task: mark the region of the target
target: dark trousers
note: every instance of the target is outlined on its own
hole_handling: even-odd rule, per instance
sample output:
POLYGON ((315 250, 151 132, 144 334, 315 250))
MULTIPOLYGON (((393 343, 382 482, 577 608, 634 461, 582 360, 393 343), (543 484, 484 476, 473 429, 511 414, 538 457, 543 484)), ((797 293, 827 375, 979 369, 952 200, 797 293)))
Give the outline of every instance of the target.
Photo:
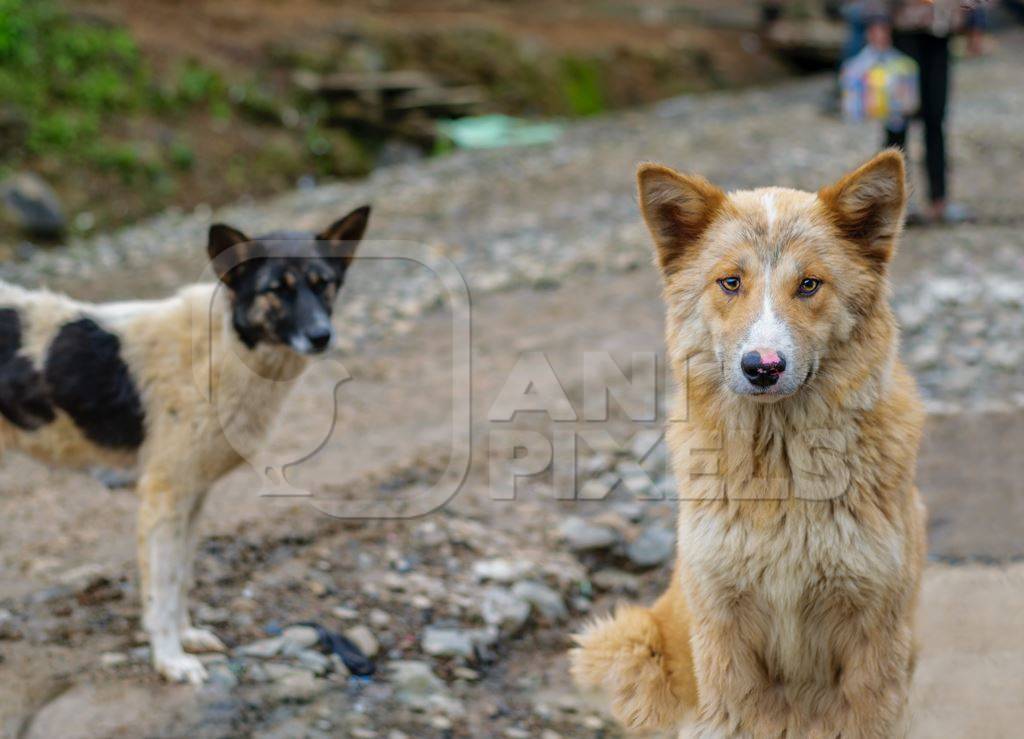
MULTIPOLYGON (((944 123, 949 89, 950 69, 949 37, 938 37, 925 33, 894 33, 893 42, 895 47, 915 60, 920 69, 920 108, 916 117, 922 121, 925 133, 926 165, 928 177, 930 201, 944 200, 946 196, 946 156, 944 134, 944 123)), ((899 131, 887 130, 885 143, 887 147, 895 146, 905 150, 908 125, 899 131)))

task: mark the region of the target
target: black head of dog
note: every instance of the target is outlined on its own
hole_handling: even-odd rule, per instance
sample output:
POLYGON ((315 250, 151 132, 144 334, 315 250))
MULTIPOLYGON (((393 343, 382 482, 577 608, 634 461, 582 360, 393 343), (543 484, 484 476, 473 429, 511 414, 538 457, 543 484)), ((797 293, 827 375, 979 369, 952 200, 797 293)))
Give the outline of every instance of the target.
POLYGON ((275 232, 251 239, 240 231, 224 224, 214 224, 209 230, 208 253, 215 270, 231 294, 233 326, 241 339, 250 349, 261 343, 289 346, 300 354, 321 353, 330 346, 334 337, 331 321, 334 301, 368 223, 370 206, 363 206, 346 215, 319 234, 300 232, 275 232))

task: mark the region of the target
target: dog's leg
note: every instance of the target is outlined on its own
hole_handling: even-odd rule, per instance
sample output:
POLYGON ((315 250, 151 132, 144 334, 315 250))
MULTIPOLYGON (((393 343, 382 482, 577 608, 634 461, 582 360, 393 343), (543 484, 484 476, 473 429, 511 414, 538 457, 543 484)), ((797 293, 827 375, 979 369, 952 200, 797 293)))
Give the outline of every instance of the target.
POLYGON ((185 573, 181 583, 181 610, 180 625, 182 645, 186 651, 194 653, 225 652, 227 646, 211 631, 193 626, 190 617, 188 605, 189 592, 194 582, 194 566, 198 543, 198 520, 206 497, 204 492, 195 501, 190 512, 187 531, 185 573))
POLYGON ((849 649, 845 655, 842 676, 839 687, 842 697, 838 730, 841 735, 862 739, 896 739, 907 735, 907 705, 913 660, 913 640, 909 627, 898 625, 887 629, 871 629, 871 634, 849 649))
POLYGON ((139 485, 140 503, 138 526, 138 543, 143 602, 143 625, 149 635, 154 668, 168 680, 198 684, 205 680, 206 672, 199 659, 184 652, 181 637, 182 615, 185 605, 182 599, 183 582, 186 578, 188 525, 195 496, 176 490, 172 486, 158 482, 145 475, 139 485))
POLYGON ((739 602, 731 609, 718 608, 718 613, 694 613, 696 625, 693 642, 695 665, 700 692, 699 718, 693 736, 702 739, 736 738, 757 736, 774 737, 785 735, 789 713, 782 687, 769 678, 762 658, 769 630, 762 613, 755 606, 739 602))

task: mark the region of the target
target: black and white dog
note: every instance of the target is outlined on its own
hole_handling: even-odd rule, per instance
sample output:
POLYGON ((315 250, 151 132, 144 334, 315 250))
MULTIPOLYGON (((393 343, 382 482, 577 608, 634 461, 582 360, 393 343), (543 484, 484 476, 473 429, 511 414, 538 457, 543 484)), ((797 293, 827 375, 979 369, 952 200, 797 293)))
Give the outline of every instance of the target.
POLYGON ((226 225, 214 225, 209 231, 208 254, 221 282, 190 285, 166 300, 87 304, 61 295, 0 283, 0 450, 14 449, 62 466, 137 467, 139 474, 138 546, 144 626, 150 637, 154 667, 168 679, 198 683, 206 677, 204 667, 190 652, 223 650, 223 643, 209 631, 192 627, 187 606, 198 515, 210 485, 258 450, 289 389, 312 355, 327 350, 333 339, 331 317, 334 302, 368 222, 369 206, 351 212, 320 234, 280 232, 252 239, 226 225))

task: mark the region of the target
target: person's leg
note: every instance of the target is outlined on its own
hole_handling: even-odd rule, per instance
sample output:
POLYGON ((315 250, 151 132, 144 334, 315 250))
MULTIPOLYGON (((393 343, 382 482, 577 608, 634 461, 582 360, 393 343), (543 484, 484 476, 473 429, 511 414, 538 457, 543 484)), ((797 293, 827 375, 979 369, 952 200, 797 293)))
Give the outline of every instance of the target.
POLYGON ((925 132, 926 164, 928 176, 929 194, 935 217, 942 217, 947 194, 947 168, 944 131, 944 122, 948 98, 950 63, 949 39, 945 37, 928 37, 924 38, 924 49, 922 69, 922 116, 925 132))
MULTIPOLYGON (((907 144, 907 136, 910 126, 910 121, 906 120, 900 128, 885 127, 884 148, 896 147, 906 152, 907 144)), ((914 35, 904 33, 894 32, 892 39, 894 48, 915 59, 920 52, 914 35)))

